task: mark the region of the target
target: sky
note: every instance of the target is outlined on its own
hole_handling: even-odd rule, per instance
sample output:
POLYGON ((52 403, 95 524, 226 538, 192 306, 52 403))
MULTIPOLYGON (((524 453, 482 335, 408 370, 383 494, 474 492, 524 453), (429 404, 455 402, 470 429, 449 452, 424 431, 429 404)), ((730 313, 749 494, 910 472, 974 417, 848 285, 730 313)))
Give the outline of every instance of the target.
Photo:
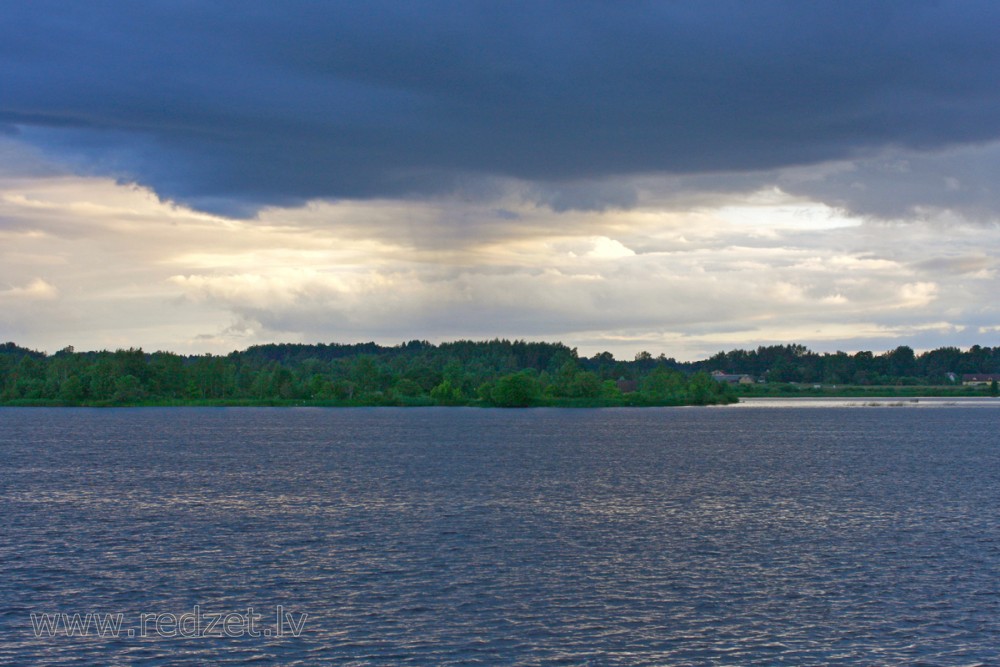
POLYGON ((509 338, 563 342, 587 356, 606 350, 627 359, 642 351, 693 361, 726 349, 799 342, 819 352, 1000 344, 1000 277, 1000 39, 1000 4, 988 1, 553 1, 179 2, 94 0, 87 2, 0 2, 0 339, 51 352, 64 348, 224 353, 264 342, 346 342, 509 338))

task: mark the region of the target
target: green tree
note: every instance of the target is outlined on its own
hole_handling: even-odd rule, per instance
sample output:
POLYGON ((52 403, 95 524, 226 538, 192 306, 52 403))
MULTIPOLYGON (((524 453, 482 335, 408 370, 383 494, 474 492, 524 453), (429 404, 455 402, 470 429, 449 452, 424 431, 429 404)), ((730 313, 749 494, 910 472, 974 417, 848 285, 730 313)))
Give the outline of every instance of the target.
POLYGON ((906 376, 911 376, 916 374, 916 359, 913 349, 907 346, 900 346, 891 352, 887 353, 887 364, 886 373, 894 379, 906 376))
POLYGON ((618 401, 622 399, 623 395, 617 385, 617 382, 613 380, 606 380, 602 382, 601 387, 600 397, 606 400, 614 401, 618 401))
POLYGON ((416 381, 404 377, 397 381, 393 389, 397 395, 405 397, 415 397, 420 395, 424 392, 422 388, 416 381))
POLYGON ((117 403, 133 403, 139 401, 144 397, 145 393, 138 378, 129 374, 116 378, 114 384, 115 388, 112 400, 117 403))
POLYGON ((59 399, 64 402, 72 404, 80 403, 85 397, 85 390, 81 378, 77 375, 71 375, 61 385, 59 391, 59 399))
POLYGON ((359 393, 365 394, 375 391, 378 387, 379 370, 373 357, 369 355, 364 355, 356 358, 353 365, 350 378, 356 386, 359 393))
POLYGON ((570 388, 569 396, 584 398, 595 398, 601 396, 602 385, 601 381, 595 373, 588 371, 578 371, 574 375, 570 388))
POLYGON ((541 394, 541 386, 537 379, 527 372, 522 371, 500 377, 491 391, 491 399, 494 404, 501 407, 528 407, 537 400, 541 394))
POLYGON ((445 379, 431 391, 430 396, 439 403, 445 405, 453 405, 461 403, 463 399, 461 391, 456 387, 452 386, 451 380, 445 379))
POLYGON ((683 392, 686 384, 683 374, 678 371, 659 366, 643 379, 640 385, 641 392, 650 399, 657 400, 678 399, 683 392))
POLYGON ((701 371, 691 376, 688 381, 686 389, 689 400, 696 405, 704 405, 712 402, 712 398, 717 395, 720 383, 711 377, 708 373, 701 371))

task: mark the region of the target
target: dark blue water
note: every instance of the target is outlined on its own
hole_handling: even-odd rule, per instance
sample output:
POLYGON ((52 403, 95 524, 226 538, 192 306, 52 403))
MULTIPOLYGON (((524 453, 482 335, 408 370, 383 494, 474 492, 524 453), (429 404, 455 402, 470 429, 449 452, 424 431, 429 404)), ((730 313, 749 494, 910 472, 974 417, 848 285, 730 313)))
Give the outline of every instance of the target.
POLYGON ((346 409, 264 409, 0 410, 0 663, 21 665, 386 664, 455 665, 976 665, 1000 661, 1000 410, 960 407, 932 409, 752 408, 602 410, 346 409), (36 636, 30 614, 122 614, 119 636, 36 636), (196 604, 203 614, 232 614, 231 635, 170 636, 170 613, 191 622, 196 604), (278 605, 302 622, 300 636, 274 636, 278 605), (262 616, 256 637, 236 620, 249 606, 262 616), (140 615, 159 619, 141 637, 140 615))

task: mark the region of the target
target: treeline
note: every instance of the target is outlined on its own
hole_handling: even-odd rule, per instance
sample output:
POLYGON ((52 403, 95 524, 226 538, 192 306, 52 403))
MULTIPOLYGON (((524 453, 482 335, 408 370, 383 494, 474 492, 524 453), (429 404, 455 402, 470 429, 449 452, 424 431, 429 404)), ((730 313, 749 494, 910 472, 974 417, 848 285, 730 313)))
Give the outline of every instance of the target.
POLYGON ((849 354, 842 352, 818 354, 801 345, 759 347, 755 350, 737 350, 721 352, 692 367, 748 375, 771 382, 789 382, 868 386, 875 385, 953 385, 952 375, 960 382, 963 374, 1000 374, 1000 347, 991 348, 975 345, 965 352, 955 347, 945 347, 917 354, 909 346, 902 346, 878 355, 865 351, 849 354))
POLYGON ((139 349, 79 353, 70 348, 48 355, 8 343, 0 347, 0 403, 10 405, 277 404, 359 405, 480 405, 510 407, 542 405, 669 405, 730 403, 736 400, 732 388, 671 359, 645 357, 629 362, 615 360, 609 352, 581 359, 576 350, 559 343, 496 340, 484 342, 460 341, 435 345, 420 340, 390 347, 374 344, 261 344, 224 356, 210 355, 187 356, 166 352, 147 353, 139 349))
POLYGON ((608 351, 586 358, 561 343, 496 340, 483 342, 463 341, 435 344, 416 340, 392 347, 375 344, 272 344, 255 346, 230 354, 185 356, 167 352, 147 353, 139 349, 77 353, 71 347, 49 355, 7 343, 0 346, 0 404, 123 405, 186 403, 235 404, 426 405, 668 405, 726 403, 735 400, 733 388, 710 377, 712 371, 749 376, 756 382, 870 386, 951 385, 964 374, 1000 373, 1000 347, 942 348, 918 354, 905 345, 879 355, 870 352, 817 354, 798 344, 721 352, 703 361, 685 363, 643 352, 630 361, 617 360, 608 351))

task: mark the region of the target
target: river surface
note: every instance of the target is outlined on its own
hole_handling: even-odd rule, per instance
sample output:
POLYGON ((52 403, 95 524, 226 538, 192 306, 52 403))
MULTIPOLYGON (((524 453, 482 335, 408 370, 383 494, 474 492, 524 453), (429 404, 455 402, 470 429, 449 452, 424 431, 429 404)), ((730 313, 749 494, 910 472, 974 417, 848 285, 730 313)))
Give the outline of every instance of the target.
POLYGON ((414 409, 1 409, 0 420, 0 664, 23 665, 924 665, 986 665, 1000 662, 1000 413, 995 402, 852 400, 840 405, 753 403, 733 407, 566 410, 414 409), (118 620, 114 628, 65 630, 74 616, 118 620))

